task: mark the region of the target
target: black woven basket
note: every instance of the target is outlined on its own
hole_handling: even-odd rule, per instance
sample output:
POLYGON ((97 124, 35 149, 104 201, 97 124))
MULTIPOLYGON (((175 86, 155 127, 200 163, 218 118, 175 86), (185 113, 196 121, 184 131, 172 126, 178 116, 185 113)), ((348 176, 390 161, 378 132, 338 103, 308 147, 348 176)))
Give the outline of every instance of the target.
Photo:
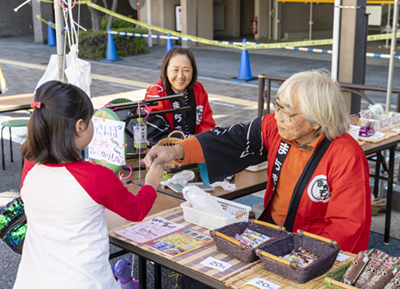
POLYGON ((299 230, 298 234, 294 233, 272 241, 256 250, 256 253, 260 258, 264 265, 265 269, 297 283, 304 283, 327 272, 333 265, 340 250, 340 248, 335 241, 320 237, 316 235, 310 234, 299 230), (296 267, 296 263, 279 258, 291 252, 300 247, 319 257, 312 264, 306 267, 296 267), (262 252, 273 255, 269 257, 264 256, 262 252), (320 238, 325 239, 329 242, 318 240, 314 238, 320 238))
POLYGON ((247 227, 252 230, 265 235, 269 237, 273 238, 263 243, 258 246, 259 247, 263 246, 271 241, 281 237, 285 236, 289 233, 286 232, 284 227, 280 227, 272 225, 269 225, 272 227, 266 227, 270 224, 260 221, 256 221, 252 220, 247 222, 240 222, 228 225, 214 230, 210 232, 211 236, 214 240, 216 244, 218 251, 226 254, 243 262, 249 263, 255 261, 259 258, 255 253, 255 248, 248 248, 243 245, 245 244, 236 244, 231 241, 227 240, 226 236, 234 238, 235 234, 242 234, 247 227), (217 232, 222 233, 225 237, 217 236, 216 234, 217 232))

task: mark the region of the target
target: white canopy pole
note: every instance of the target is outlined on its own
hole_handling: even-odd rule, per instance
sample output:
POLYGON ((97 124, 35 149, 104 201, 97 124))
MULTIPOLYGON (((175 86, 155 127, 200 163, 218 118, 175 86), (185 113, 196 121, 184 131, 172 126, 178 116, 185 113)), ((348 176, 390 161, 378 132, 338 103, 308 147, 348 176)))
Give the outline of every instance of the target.
POLYGON ((341 0, 335 0, 334 5, 334 13, 333 34, 332 54, 331 69, 331 76, 332 80, 336 82, 338 77, 338 70, 339 50, 340 30, 341 12, 340 8, 341 4, 341 0))
MULTIPOLYGON (((148 7, 147 8, 147 20, 148 24, 152 25, 152 19, 151 14, 152 16, 151 0, 148 0, 147 3, 148 7)), ((152 44, 152 38, 150 38, 152 37, 148 38, 148 43, 149 47, 150 47, 154 46, 152 44)), ((148 31, 149 36, 150 35, 152 35, 152 31, 150 28, 148 31)))
POLYGON ((63 13, 62 9, 58 0, 55 0, 54 3, 55 18, 56 34, 57 50, 58 60, 59 76, 59 80, 63 82, 64 68, 64 41, 63 32, 64 28, 63 19, 63 13))
MULTIPOLYGON (((394 56, 396 52, 396 42, 397 28, 398 12, 399 14, 398 8, 399 0, 395 0, 394 3, 393 21, 392 30, 392 38, 391 42, 390 59, 388 75, 387 95, 386 100, 386 110, 390 112, 390 107, 392 91, 393 70, 394 66, 394 56)), ((388 15, 390 12, 389 10, 388 15)))

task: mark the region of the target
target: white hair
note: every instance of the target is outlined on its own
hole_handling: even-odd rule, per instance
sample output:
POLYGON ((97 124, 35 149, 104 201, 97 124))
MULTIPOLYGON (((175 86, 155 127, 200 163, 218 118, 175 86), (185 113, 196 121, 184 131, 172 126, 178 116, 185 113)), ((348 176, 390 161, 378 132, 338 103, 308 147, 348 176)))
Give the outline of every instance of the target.
POLYGON ((279 99, 292 108, 297 104, 297 109, 302 112, 303 117, 312 125, 317 124, 321 126, 317 133, 324 133, 328 139, 333 139, 344 134, 349 128, 349 121, 343 96, 338 83, 332 81, 327 71, 322 69, 297 73, 288 78, 280 87, 277 93, 279 99))

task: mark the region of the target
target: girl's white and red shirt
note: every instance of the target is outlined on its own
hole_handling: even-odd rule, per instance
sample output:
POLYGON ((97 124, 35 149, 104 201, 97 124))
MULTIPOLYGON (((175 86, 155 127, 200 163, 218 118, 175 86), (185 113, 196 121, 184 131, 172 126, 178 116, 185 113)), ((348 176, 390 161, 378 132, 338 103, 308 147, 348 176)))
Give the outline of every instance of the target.
POLYGON ((81 161, 56 165, 46 164, 35 164, 26 160, 21 181, 21 197, 24 202, 28 225, 22 256, 14 289, 41 288, 93 288, 116 289, 120 288, 114 278, 109 262, 109 244, 108 231, 104 213, 105 208, 110 210, 131 221, 141 221, 149 212, 157 196, 154 188, 148 185, 142 187, 136 196, 127 190, 115 174, 109 168, 81 161))

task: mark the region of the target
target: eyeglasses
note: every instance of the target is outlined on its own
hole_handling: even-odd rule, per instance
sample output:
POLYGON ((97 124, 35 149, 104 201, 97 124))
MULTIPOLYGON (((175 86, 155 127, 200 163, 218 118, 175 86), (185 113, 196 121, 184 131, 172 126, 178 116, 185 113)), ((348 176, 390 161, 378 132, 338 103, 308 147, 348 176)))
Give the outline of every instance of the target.
POLYGON ((282 106, 277 103, 277 99, 275 99, 272 101, 274 108, 275 112, 280 112, 281 115, 285 121, 290 122, 291 122, 291 117, 302 114, 303 113, 290 114, 285 110, 283 106, 282 106))

